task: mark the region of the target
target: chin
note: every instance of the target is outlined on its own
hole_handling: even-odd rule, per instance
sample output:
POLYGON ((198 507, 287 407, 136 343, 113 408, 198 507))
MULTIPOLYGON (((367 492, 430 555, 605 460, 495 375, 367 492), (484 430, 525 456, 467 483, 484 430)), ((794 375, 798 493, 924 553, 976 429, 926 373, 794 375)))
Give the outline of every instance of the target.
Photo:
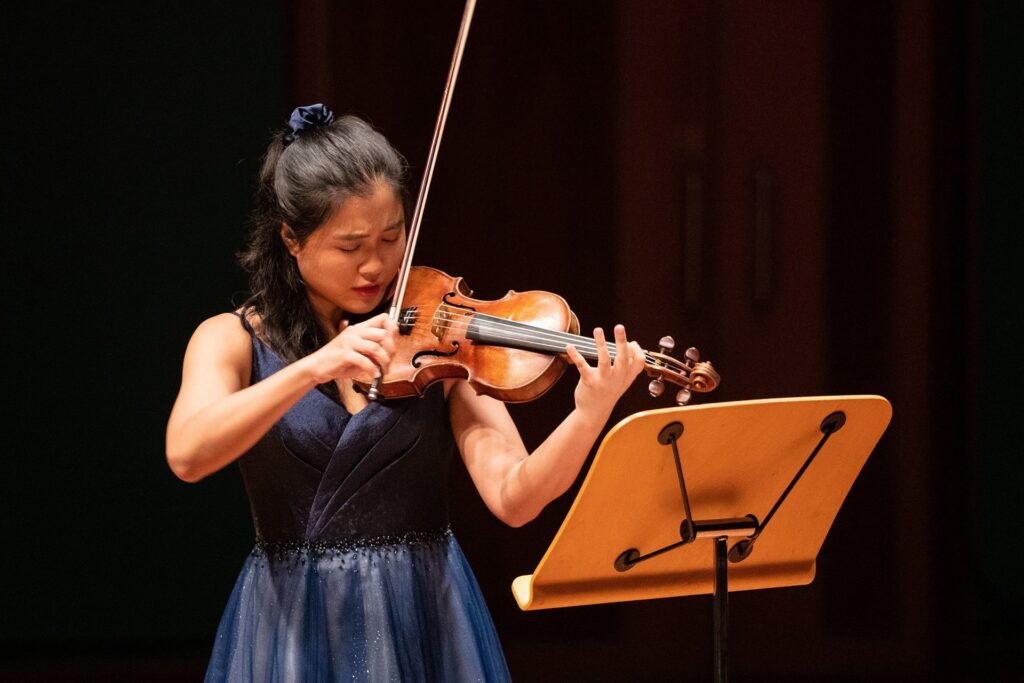
POLYGON ((379 298, 375 300, 359 300, 346 302, 342 309, 348 313, 358 315, 363 315, 372 312, 381 305, 383 299, 379 298))

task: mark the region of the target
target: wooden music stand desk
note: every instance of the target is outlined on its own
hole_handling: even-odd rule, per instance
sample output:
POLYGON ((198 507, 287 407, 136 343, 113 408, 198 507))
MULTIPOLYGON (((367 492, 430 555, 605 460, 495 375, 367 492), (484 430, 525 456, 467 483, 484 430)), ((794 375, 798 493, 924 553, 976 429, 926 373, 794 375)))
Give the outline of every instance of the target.
POLYGON ((829 396, 744 401, 645 411, 626 418, 610 430, 602 442, 579 493, 561 527, 533 574, 516 578, 511 587, 521 609, 528 610, 702 594, 714 594, 715 662, 716 681, 726 681, 727 590, 748 590, 808 584, 813 580, 817 555, 845 497, 891 419, 891 405, 881 396, 829 396))

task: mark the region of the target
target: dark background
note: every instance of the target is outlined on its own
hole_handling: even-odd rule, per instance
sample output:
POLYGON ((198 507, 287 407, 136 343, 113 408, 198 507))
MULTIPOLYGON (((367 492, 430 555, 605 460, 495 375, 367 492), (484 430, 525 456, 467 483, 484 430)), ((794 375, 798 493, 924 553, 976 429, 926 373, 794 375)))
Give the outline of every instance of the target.
MULTIPOLYGON (((732 595, 730 661, 734 680, 1011 678, 1020 664, 1024 562, 1019 546, 1021 331, 1016 274, 1021 258, 1021 17, 1017 2, 725 2, 713 1, 522 2, 480 0, 442 150, 416 260, 463 276, 484 299, 513 288, 554 290, 569 299, 586 328, 621 321, 645 347, 666 333, 702 349, 724 376, 714 401, 797 395, 881 393, 894 404, 894 420, 849 496, 819 557, 817 578, 811 586, 732 595)), ((177 388, 184 345, 200 320, 233 307, 246 287, 232 256, 242 247, 258 161, 270 134, 296 105, 320 101, 371 120, 405 153, 420 177, 462 7, 461 2, 353 2, 252 0, 245 2, 4 2, 0 14, 3 81, 2 225, 4 237, 5 423, 0 677, 15 680, 199 680, 226 597, 253 538, 240 480, 233 468, 192 486, 176 481, 163 461, 163 428, 177 388)), ((711 672, 710 598, 690 598, 529 613, 518 612, 508 588, 513 577, 532 571, 572 501, 567 494, 525 529, 506 529, 484 510, 460 465, 453 468, 453 524, 484 589, 516 680, 708 680, 711 672)), ((535 446, 570 408, 573 381, 567 379, 537 403, 512 408, 528 445, 535 446)), ((637 383, 615 415, 658 406, 637 383)))

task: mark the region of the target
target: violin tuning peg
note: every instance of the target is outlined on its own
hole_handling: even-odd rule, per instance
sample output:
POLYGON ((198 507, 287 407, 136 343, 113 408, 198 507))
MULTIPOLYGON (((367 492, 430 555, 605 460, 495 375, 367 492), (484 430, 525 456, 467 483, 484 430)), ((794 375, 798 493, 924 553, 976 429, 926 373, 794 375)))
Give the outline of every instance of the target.
POLYGON ((689 401, 691 397, 691 393, 689 389, 684 387, 679 390, 676 395, 675 400, 676 404, 680 406, 686 405, 689 401))
POLYGON ((666 354, 670 354, 674 350, 675 346, 675 342, 672 336, 663 336, 659 341, 660 353, 666 354))
POLYGON ((651 396, 656 398, 662 395, 665 389, 664 382, 660 379, 656 378, 650 382, 648 386, 648 390, 651 396))
POLYGON ((700 357, 700 354, 698 349, 694 347, 691 347, 686 350, 685 354, 685 358, 695 363, 699 361, 700 357))

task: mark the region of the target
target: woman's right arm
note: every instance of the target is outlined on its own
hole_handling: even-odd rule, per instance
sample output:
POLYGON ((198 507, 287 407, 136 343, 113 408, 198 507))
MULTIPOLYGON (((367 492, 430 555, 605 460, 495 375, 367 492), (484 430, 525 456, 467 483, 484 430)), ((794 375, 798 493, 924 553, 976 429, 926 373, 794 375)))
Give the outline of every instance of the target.
POLYGON ((197 328, 186 350, 181 388, 169 420, 166 439, 167 462, 175 475, 185 481, 195 482, 231 463, 252 447, 293 404, 320 383, 345 377, 372 377, 378 364, 385 368, 393 351, 394 326, 383 315, 348 328, 319 350, 250 386, 251 339, 234 314, 221 314, 205 321, 197 328))

